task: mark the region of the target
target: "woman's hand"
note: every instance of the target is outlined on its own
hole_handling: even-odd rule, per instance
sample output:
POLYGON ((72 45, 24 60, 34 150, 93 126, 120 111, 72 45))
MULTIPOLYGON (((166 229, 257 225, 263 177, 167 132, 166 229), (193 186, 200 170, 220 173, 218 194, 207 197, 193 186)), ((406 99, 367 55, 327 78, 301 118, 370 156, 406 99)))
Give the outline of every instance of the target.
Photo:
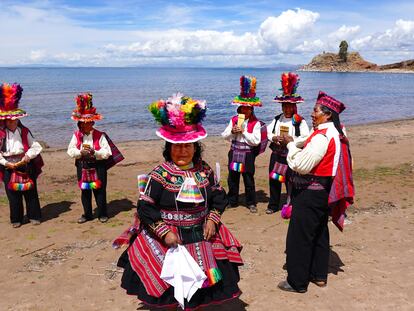
POLYGON ((216 227, 215 223, 211 220, 207 220, 204 227, 204 231, 203 236, 204 234, 204 238, 207 242, 209 240, 215 235, 216 231, 216 227))
POLYGON ((177 234, 173 233, 175 232, 169 231, 164 237, 164 241, 166 245, 170 248, 171 247, 175 247, 179 244, 183 244, 182 243, 180 239, 177 234))
POLYGON ((274 136, 273 135, 272 140, 276 145, 280 145, 282 143, 283 139, 283 137, 281 136, 274 136))
POLYGON ((14 170, 16 168, 15 163, 10 162, 6 162, 5 166, 7 169, 14 170))
POLYGON ((31 160, 29 156, 25 155, 24 156, 21 161, 23 165, 26 164, 28 164, 30 161, 31 160))
POLYGON ((233 126, 231 133, 234 134, 242 133, 242 131, 241 126, 240 128, 237 124, 233 126))
POLYGON ((289 143, 294 141, 293 137, 291 136, 283 136, 283 143, 285 146, 289 143))

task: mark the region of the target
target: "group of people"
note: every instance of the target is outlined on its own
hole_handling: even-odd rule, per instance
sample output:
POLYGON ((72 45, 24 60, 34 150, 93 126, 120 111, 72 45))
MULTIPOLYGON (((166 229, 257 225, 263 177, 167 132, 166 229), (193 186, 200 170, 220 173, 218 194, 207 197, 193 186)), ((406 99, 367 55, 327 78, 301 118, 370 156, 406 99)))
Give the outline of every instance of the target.
MULTIPOLYGON (((179 304, 185 311, 239 297, 239 266, 244 264, 240 255, 242 245, 220 220, 225 208, 238 206, 240 174, 244 179, 247 206, 252 213, 257 213, 254 178, 256 157, 265 150, 268 142, 272 151, 269 167, 270 199, 266 213, 271 214, 279 210, 282 184, 286 186, 288 198, 284 207, 292 208, 287 236, 286 251, 287 280, 278 283, 281 290, 305 293, 310 281, 321 287, 327 284, 329 248, 328 216, 342 231, 345 211, 353 199, 352 164, 348 141, 339 120, 339 115, 345 108, 344 104, 320 91, 312 113, 312 128, 310 132, 305 120, 297 112, 296 104, 304 101, 297 93, 299 78, 295 73, 284 73, 281 78, 282 94, 274 99, 282 105, 282 112, 267 126, 254 115, 254 108, 262 105, 256 94, 256 77, 244 76, 240 77, 241 93, 231 103, 237 106, 237 115, 232 118, 221 136, 232 142, 228 157, 228 194, 220 184, 220 174, 203 161, 200 140, 208 136, 202 124, 206 114, 206 103, 178 93, 167 99, 154 102, 149 106, 149 110, 160 127, 155 133, 165 141, 163 156, 165 160, 148 174, 139 176, 139 195, 135 223, 114 241, 114 246, 129 245, 118 260, 118 266, 124 268, 121 285, 126 291, 149 306, 174 308, 179 304)), ((82 223, 92 219, 92 191, 95 196, 98 209, 98 217, 101 222, 107 222, 106 193, 107 170, 124 158, 106 134, 93 128, 94 122, 101 119, 92 104, 92 94, 82 94, 77 97, 77 106, 71 118, 78 122, 78 130, 74 134, 68 148, 68 154, 75 160, 84 213, 77 222, 82 223)), ((18 120, 16 128, 10 126, 10 120, 16 120, 26 114, 15 105, 13 112, 4 105, 4 87, 19 88, 20 93, 13 97, 18 103, 22 88, 2 84, 3 96, 0 102, 0 118, 6 120, 5 129, 0 132, 0 163, 4 168, 4 180, 10 204, 12 224, 21 223, 23 215, 22 194, 28 202, 32 197, 37 197, 35 160, 39 156, 41 148, 18 120), (33 183, 33 187, 22 191, 9 188, 11 177, 16 172, 24 172, 33 183)), ((40 220, 40 207, 31 207, 27 204, 29 220, 40 220)))
MULTIPOLYGON (((25 198, 28 221, 34 225, 39 225, 41 221, 41 210, 37 188, 37 179, 41 172, 44 164, 41 155, 42 147, 34 138, 30 130, 22 124, 20 119, 27 116, 26 112, 19 107, 19 103, 23 90, 19 84, 12 84, 2 83, 0 87, 0 181, 3 180, 10 209, 10 220, 13 228, 18 228, 23 224, 24 218, 23 198, 25 198)), ((73 111, 71 118, 77 122, 78 130, 74 132, 68 148, 68 155, 75 159, 75 164, 84 212, 82 216, 78 219, 78 223, 83 223, 92 219, 92 192, 96 200, 99 221, 104 222, 108 221, 106 194, 107 170, 124 159, 121 153, 106 134, 94 128, 94 122, 103 118, 92 105, 92 94, 79 94, 76 99, 76 107, 73 111)))

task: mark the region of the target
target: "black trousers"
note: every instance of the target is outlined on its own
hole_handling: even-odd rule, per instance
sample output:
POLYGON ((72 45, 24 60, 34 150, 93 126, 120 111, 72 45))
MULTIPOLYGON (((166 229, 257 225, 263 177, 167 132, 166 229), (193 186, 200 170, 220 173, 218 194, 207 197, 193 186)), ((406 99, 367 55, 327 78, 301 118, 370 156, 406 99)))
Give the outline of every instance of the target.
MULTIPOLYGON (((270 196, 268 206, 268 208, 274 211, 277 211, 281 209, 280 205, 281 191, 282 187, 282 183, 277 180, 276 180, 269 178, 269 188, 270 196)), ((269 174, 273 169, 274 165, 276 161, 280 163, 287 164, 286 157, 283 157, 275 153, 272 153, 271 156, 269 166, 269 174)), ((288 181, 289 177, 288 175, 289 169, 288 167, 287 173, 285 177, 286 179, 285 184, 287 190, 288 188, 288 181)))
POLYGON ((294 189, 292 195, 292 203, 293 207, 287 235, 287 268, 288 274, 287 281, 294 289, 298 290, 307 289, 310 279, 323 280, 327 280, 329 257, 330 250, 329 245, 328 212, 328 192, 325 190, 302 190, 294 189))
POLYGON ((255 186, 254 173, 242 173, 229 170, 228 179, 228 184, 229 190, 228 195, 229 203, 233 205, 238 204, 239 190, 240 178, 242 174, 245 188, 246 204, 247 206, 252 205, 256 205, 256 195, 255 186))
POLYGON ((97 172, 97 175, 102 184, 101 189, 87 190, 81 190, 81 199, 84 211, 85 218, 91 219, 93 218, 92 207, 92 192, 93 192, 95 199, 97 207, 97 217, 107 217, 107 204, 106 195, 107 177, 106 160, 102 160, 91 163, 86 164, 80 161, 76 162, 78 182, 81 180, 82 172, 82 167, 87 168, 95 168, 97 172))
POLYGON ((10 213, 10 219, 11 223, 22 223, 24 215, 23 200, 23 196, 26 203, 27 217, 31 220, 41 220, 41 209, 38 195, 37 186, 37 182, 35 177, 32 172, 31 164, 29 164, 28 172, 30 177, 33 181, 34 185, 32 189, 25 191, 13 191, 8 189, 8 184, 10 180, 12 172, 11 170, 5 169, 4 174, 4 181, 6 194, 9 201, 10 213))

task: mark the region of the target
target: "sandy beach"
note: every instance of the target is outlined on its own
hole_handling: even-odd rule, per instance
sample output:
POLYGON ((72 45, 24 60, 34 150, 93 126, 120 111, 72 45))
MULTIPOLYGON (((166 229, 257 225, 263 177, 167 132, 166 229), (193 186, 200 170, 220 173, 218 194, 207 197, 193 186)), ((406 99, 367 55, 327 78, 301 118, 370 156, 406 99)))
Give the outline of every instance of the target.
MULTIPOLYGON (((279 214, 265 215, 268 197, 267 167, 270 155, 269 150, 257 159, 256 182, 259 212, 253 215, 243 206, 227 210, 223 216, 223 221, 244 245, 242 253, 245 264, 240 270, 241 278, 240 287, 243 293, 239 300, 211 310, 414 310, 414 272, 413 258, 414 253, 414 119, 347 128, 354 160, 354 179, 357 193, 354 206, 349 210, 349 223, 342 234, 330 223, 331 245, 332 249, 327 288, 319 288, 311 284, 306 294, 285 293, 277 289, 277 283, 285 278, 287 272, 283 270, 285 242, 288 224, 279 214)), ((39 226, 26 225, 14 230, 9 223, 9 208, 3 189, 0 190, 0 255, 1 259, 0 280, 0 310, 28 310, 33 311, 56 310, 147 310, 135 297, 126 295, 119 285, 122 270, 116 268, 116 262, 122 251, 112 249, 111 243, 130 223, 136 207, 136 175, 148 172, 162 160, 162 140, 117 143, 126 159, 110 171, 108 177, 108 197, 110 220, 105 225, 96 220, 80 225, 75 222, 82 213, 79 190, 76 183, 74 162, 66 155, 66 146, 44 150, 43 155, 46 165, 38 182, 44 222, 39 226)), ((205 140, 204 159, 212 166, 219 161, 222 168, 222 183, 226 188, 226 157, 229 145, 219 137, 210 137, 205 140)))

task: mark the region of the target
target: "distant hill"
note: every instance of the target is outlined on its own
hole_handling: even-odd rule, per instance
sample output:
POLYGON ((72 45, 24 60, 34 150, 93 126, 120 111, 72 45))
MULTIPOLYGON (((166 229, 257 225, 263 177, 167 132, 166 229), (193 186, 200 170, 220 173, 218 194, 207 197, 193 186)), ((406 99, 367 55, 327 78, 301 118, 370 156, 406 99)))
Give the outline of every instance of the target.
POLYGON ((413 60, 409 60, 396 63, 379 66, 380 68, 380 70, 387 70, 385 71, 392 70, 397 70, 414 71, 414 58, 413 60))
POLYGON ((323 53, 314 57, 309 64, 302 66, 298 71, 312 71, 335 72, 363 72, 367 71, 384 72, 414 72, 414 60, 409 60, 397 63, 385 65, 379 65, 369 62, 362 58, 358 52, 347 53, 347 61, 342 60, 338 54, 334 53, 323 53))

